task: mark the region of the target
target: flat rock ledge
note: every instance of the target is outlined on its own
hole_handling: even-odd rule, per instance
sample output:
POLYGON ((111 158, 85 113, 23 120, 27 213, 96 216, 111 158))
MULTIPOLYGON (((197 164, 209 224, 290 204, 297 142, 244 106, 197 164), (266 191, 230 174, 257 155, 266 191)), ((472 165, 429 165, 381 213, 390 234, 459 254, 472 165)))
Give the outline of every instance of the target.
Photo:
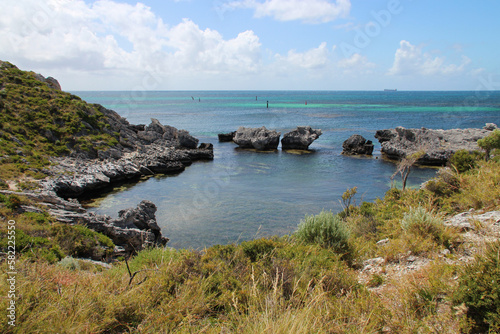
POLYGON ((294 130, 284 134, 282 141, 281 139, 282 149, 285 150, 295 150, 293 149, 302 150, 308 150, 309 146, 317 139, 321 136, 322 132, 320 129, 313 129, 309 126, 299 126, 294 130))
POLYGON ((276 150, 279 144, 281 133, 274 130, 269 130, 264 126, 260 128, 250 128, 240 127, 236 132, 232 140, 241 148, 248 148, 255 149, 259 151, 263 151, 276 150))
POLYGON ((489 123, 482 129, 457 129, 445 130, 439 129, 435 130, 423 128, 419 129, 407 129, 403 127, 398 127, 394 129, 378 130, 375 135, 381 144, 381 151, 390 159, 399 160, 416 152, 421 150, 425 151, 425 155, 417 162, 422 165, 444 165, 455 152, 459 150, 465 150, 469 151, 480 150, 477 144, 477 140, 482 139, 498 127, 495 124, 489 123))
POLYGON ((366 140, 363 136, 355 134, 350 137, 342 144, 343 150, 342 154, 347 155, 372 155, 374 146, 371 140, 366 140))
POLYGON ((173 174, 181 172, 195 160, 213 160, 213 144, 202 144, 196 149, 176 149, 172 147, 162 147, 158 145, 152 145, 141 150, 123 154, 119 160, 111 160, 67 158, 56 158, 52 160, 57 164, 50 170, 55 176, 41 183, 45 191, 53 191, 59 196, 65 198, 75 198, 110 187, 116 183, 136 179, 142 176, 158 174, 173 174))

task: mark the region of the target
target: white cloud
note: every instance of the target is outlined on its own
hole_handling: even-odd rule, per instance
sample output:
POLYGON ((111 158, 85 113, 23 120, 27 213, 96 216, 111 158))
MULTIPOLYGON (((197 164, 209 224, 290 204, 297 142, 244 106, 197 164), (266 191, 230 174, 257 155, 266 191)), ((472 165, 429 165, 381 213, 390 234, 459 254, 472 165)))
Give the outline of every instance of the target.
POLYGON ((175 26, 169 27, 148 7, 141 3, 134 5, 107 0, 99 0, 89 4, 79 0, 1 0, 0 11, 11 15, 0 15, 0 42, 1 58, 22 66, 47 70, 66 68, 72 71, 111 73, 118 77, 119 72, 129 75, 132 71, 137 74, 155 71, 158 75, 169 76, 181 73, 247 73, 256 70, 260 63, 261 54, 259 38, 250 30, 239 33, 235 38, 225 39, 217 31, 209 29, 203 30, 187 18, 175 26))
POLYGON ((349 73, 366 74, 371 73, 371 69, 375 68, 377 65, 369 61, 366 56, 363 56, 355 52, 351 57, 342 59, 337 63, 338 67, 342 68, 345 73, 349 73))
POLYGON ((286 56, 278 55, 280 54, 275 55, 276 60, 281 64, 285 66, 289 66, 289 65, 306 69, 320 69, 325 67, 328 63, 329 58, 329 54, 326 43, 327 42, 323 42, 317 47, 301 53, 294 50, 290 50, 286 56))
POLYGON ((400 43, 400 48, 396 51, 393 66, 390 68, 388 73, 392 75, 421 75, 425 76, 440 75, 452 75, 464 72, 466 66, 472 62, 467 56, 462 56, 462 60, 460 64, 447 64, 445 57, 434 57, 429 53, 422 51, 422 47, 413 45, 409 41, 402 40, 400 43))
POLYGON ((334 1, 322 0, 265 0, 264 2, 253 0, 241 0, 239 1, 232 1, 225 4, 224 8, 230 9, 239 8, 250 8, 255 10, 255 17, 262 17, 269 16, 281 21, 288 21, 299 20, 308 23, 322 23, 329 22, 348 15, 350 11, 351 5, 350 0, 338 0, 334 1))
POLYGON ((172 28, 168 33, 168 40, 167 45, 176 51, 168 55, 168 59, 177 67, 184 69, 189 69, 222 72, 244 72, 256 70, 260 62, 261 55, 259 38, 250 30, 241 33, 235 38, 226 41, 217 31, 209 29, 202 30, 192 21, 185 19, 182 23, 172 28))

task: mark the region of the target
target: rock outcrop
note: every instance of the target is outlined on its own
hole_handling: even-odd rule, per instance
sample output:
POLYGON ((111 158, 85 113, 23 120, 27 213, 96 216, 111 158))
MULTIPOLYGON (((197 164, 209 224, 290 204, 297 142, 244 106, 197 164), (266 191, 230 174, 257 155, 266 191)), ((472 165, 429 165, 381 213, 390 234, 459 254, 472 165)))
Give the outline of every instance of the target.
POLYGON ((140 177, 145 175, 178 173, 182 171, 194 161, 213 159, 213 145, 204 143, 197 147, 198 141, 186 131, 163 125, 157 120, 153 118, 150 125, 131 125, 112 111, 106 109, 113 129, 120 130, 121 137, 126 146, 120 144, 106 150, 98 151, 98 159, 91 159, 84 155, 75 154, 69 157, 59 158, 53 158, 54 166, 50 169, 54 177, 42 182, 43 188, 65 198, 78 197, 100 189, 107 188, 115 183, 140 177))
POLYGON ((21 205, 20 210, 26 212, 43 212, 42 207, 58 221, 62 223, 83 225, 93 230, 101 233, 109 237, 117 247, 125 249, 126 253, 133 253, 149 247, 166 245, 168 238, 162 236, 161 230, 157 224, 155 215, 156 207, 151 201, 143 201, 135 208, 130 208, 119 212, 119 217, 114 219, 106 215, 98 215, 91 212, 87 212, 77 201, 70 201, 61 198, 54 193, 45 191, 40 193, 28 192, 16 192, 0 190, 0 194, 9 195, 14 194, 18 196, 23 196, 35 202, 38 207, 21 205))
POLYGON ((303 150, 307 150, 311 143, 321 136, 322 132, 320 129, 313 129, 309 126, 298 126, 295 130, 285 133, 281 141, 282 147, 283 150, 294 149, 303 150))
POLYGON ((242 148, 252 148, 261 151, 276 150, 279 144, 279 140, 281 133, 274 130, 269 130, 264 127, 258 128, 250 128, 240 127, 236 132, 233 141, 242 148))
POLYGON ((218 138, 219 142, 232 142, 236 132, 234 130, 233 132, 227 133, 222 133, 218 134, 218 138))
POLYGON ((343 150, 342 154, 347 155, 372 155, 374 147, 372 141, 366 140, 363 136, 359 135, 353 135, 344 142, 342 146, 343 150))
POLYGON ((35 76, 36 79, 46 84, 48 87, 61 91, 61 87, 59 83, 55 78, 51 77, 49 77, 45 78, 43 75, 39 74, 36 73, 35 76))
POLYGON ((467 129, 435 130, 423 128, 421 129, 407 129, 403 127, 399 127, 392 129, 380 130, 376 132, 375 136, 382 145, 381 151, 390 159, 399 160, 418 151, 422 150, 426 153, 417 163, 424 165, 444 165, 453 154, 455 152, 462 149, 470 151, 479 150, 477 141, 491 133, 492 129, 496 129, 496 125, 489 123, 484 129, 467 129))

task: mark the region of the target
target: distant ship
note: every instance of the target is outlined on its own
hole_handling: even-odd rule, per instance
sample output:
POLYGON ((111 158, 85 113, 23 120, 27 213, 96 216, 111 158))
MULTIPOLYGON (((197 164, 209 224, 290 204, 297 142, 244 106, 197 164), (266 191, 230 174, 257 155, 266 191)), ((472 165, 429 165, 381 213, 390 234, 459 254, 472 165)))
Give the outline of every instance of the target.
POLYGON ((397 89, 384 89, 384 91, 397 91, 397 89))

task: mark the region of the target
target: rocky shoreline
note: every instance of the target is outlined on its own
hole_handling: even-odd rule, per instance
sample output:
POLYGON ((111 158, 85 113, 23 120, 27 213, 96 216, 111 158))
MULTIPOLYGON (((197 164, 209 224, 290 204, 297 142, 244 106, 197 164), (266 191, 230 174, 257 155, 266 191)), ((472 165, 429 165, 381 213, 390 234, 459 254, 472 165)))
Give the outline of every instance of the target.
POLYGON ((423 151, 426 153, 416 162, 422 165, 440 166, 445 165, 451 156, 458 150, 466 150, 471 152, 480 149, 477 144, 478 140, 484 138, 497 128, 496 124, 488 123, 481 129, 452 129, 448 130, 423 128, 419 129, 407 129, 403 127, 399 127, 392 129, 380 130, 376 132, 375 137, 381 144, 381 150, 384 155, 390 159, 395 160, 399 160, 418 151, 423 151))
MULTIPOLYGON (((426 153, 416 162, 421 165, 434 166, 444 166, 455 152, 461 150, 465 150, 470 152, 480 150, 477 141, 487 136, 499 127, 492 123, 488 123, 481 129, 472 128, 466 129, 452 129, 448 130, 423 128, 419 129, 407 129, 401 126, 394 129, 386 129, 376 131, 375 137, 381 144, 381 152, 387 159, 398 161, 419 151, 423 151, 426 153)), ((344 141, 342 154, 347 155, 372 155, 374 147, 372 142, 359 135, 355 134, 344 141)))
POLYGON ((155 217, 156 207, 152 202, 143 201, 135 208, 130 208, 119 212, 119 218, 113 219, 106 215, 98 215, 86 211, 76 198, 98 192, 120 182, 137 179, 144 176, 179 173, 195 161, 213 159, 213 145, 203 143, 197 146, 198 140, 192 137, 185 131, 162 125, 154 118, 149 126, 133 126, 139 129, 137 136, 129 135, 129 147, 135 147, 134 151, 117 148, 109 152, 99 152, 100 158, 93 159, 83 156, 53 158, 54 165, 50 169, 51 177, 41 182, 42 190, 40 194, 17 193, 34 199, 38 203, 48 208, 48 212, 60 222, 84 225, 109 237, 117 246, 116 251, 121 252, 132 253, 151 246, 163 246, 169 241, 162 234, 155 217))

